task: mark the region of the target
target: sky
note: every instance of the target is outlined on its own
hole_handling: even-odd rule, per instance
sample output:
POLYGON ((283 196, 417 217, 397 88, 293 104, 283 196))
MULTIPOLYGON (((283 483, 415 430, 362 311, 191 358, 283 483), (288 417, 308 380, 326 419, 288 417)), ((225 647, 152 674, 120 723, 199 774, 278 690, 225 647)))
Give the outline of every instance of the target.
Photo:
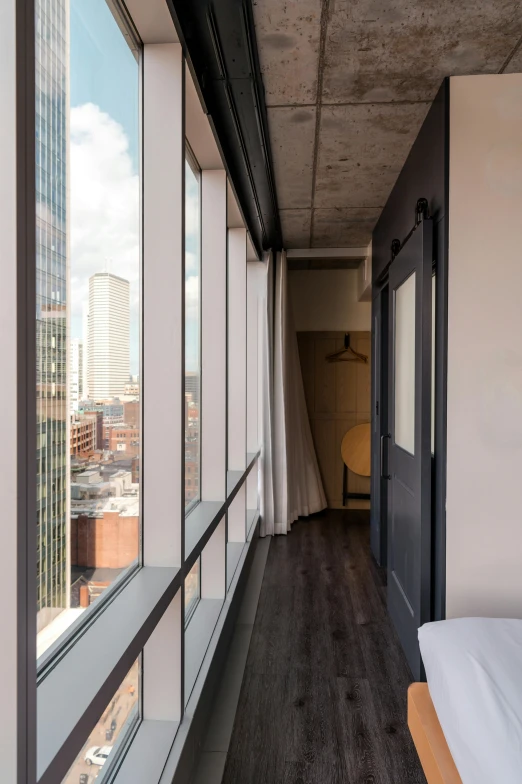
MULTIPOLYGON (((96 272, 109 271, 129 281, 131 313, 130 336, 131 374, 139 374, 139 336, 140 194, 139 171, 140 132, 139 121, 139 65, 104 0, 71 0, 70 43, 70 163, 71 337, 82 337, 82 312, 88 301, 88 279, 96 272)), ((188 370, 195 370, 199 363, 198 296, 199 282, 198 181, 187 169, 186 240, 186 294, 187 298, 186 365, 188 370)))

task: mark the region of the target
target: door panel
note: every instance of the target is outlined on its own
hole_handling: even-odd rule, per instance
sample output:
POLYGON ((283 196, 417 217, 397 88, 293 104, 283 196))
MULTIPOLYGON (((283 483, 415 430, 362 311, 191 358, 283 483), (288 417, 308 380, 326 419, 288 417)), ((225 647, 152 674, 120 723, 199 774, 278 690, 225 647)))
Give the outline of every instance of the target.
POLYGON ((422 672, 417 636, 418 627, 430 619, 431 503, 431 389, 432 275, 433 233, 431 220, 425 219, 417 227, 391 265, 389 276, 390 298, 389 316, 390 362, 389 387, 389 421, 391 438, 389 442, 388 535, 388 607, 415 678, 420 680, 422 672))

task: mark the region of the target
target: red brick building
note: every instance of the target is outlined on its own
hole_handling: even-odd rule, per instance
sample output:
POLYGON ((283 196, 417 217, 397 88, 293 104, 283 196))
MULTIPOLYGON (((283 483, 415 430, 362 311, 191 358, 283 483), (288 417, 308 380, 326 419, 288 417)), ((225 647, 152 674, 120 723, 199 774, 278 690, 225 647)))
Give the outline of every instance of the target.
POLYGON ((123 403, 124 411, 123 417, 124 419, 124 423, 129 426, 135 428, 139 428, 140 420, 140 405, 139 401, 130 401, 123 403))
POLYGON ((191 501, 199 496, 199 459, 191 459, 186 453, 185 460, 185 504, 187 504, 191 501))
POLYGON ((139 484, 140 480, 140 461, 139 456, 132 458, 131 469, 131 479, 133 484, 139 484))
POLYGON ((108 425, 103 428, 104 436, 103 434, 104 449, 114 452, 120 452, 129 457, 134 457, 139 455, 139 446, 140 432, 138 428, 127 426, 125 423, 120 425, 108 425))
POLYGON ((97 424, 96 419, 79 414, 75 418, 71 420, 70 439, 70 454, 73 456, 87 455, 95 451, 97 447, 97 424))
POLYGON ((118 510, 114 511, 104 511, 102 516, 96 517, 81 515, 71 520, 71 563, 75 566, 91 568, 126 568, 139 554, 139 516, 125 515, 118 510))
POLYGON ((92 411, 84 411, 80 416, 88 418, 95 420, 96 434, 96 449, 103 449, 103 412, 98 410, 94 410, 92 411))

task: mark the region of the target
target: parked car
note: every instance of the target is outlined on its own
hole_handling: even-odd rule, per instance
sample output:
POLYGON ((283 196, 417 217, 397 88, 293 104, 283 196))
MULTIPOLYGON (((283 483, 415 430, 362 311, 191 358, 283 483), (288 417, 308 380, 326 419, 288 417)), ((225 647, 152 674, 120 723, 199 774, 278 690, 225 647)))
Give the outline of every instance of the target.
POLYGON ((104 746, 102 747, 92 747, 86 752, 85 757, 85 762, 89 765, 96 764, 94 765, 103 766, 112 750, 112 746, 104 746))

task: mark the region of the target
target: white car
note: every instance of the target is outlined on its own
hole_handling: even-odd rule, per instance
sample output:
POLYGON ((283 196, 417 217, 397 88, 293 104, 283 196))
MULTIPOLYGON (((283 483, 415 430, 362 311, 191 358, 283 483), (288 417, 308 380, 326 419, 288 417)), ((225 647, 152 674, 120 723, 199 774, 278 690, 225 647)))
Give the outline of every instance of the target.
POLYGON ((94 765, 102 766, 104 765, 112 750, 112 746, 105 746, 101 747, 93 747, 88 750, 85 755, 85 762, 89 765, 96 764, 94 765))

